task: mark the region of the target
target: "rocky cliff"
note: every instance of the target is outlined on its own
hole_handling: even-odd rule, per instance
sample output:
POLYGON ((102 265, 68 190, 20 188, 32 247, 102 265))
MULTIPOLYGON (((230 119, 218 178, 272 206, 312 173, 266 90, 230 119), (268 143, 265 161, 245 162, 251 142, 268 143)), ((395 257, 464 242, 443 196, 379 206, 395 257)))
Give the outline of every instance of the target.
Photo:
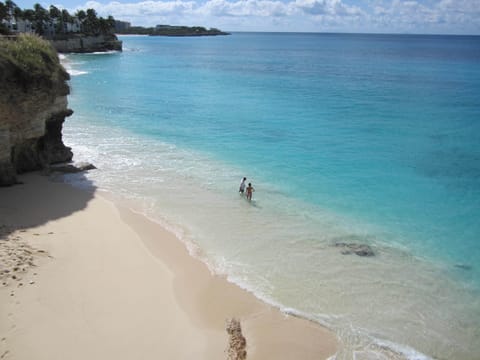
POLYGON ((69 87, 67 83, 69 76, 59 62, 57 54, 50 43, 36 36, 24 35, 14 39, 0 39, 0 186, 10 185, 16 182, 16 175, 23 172, 47 168, 52 164, 72 160, 72 151, 63 144, 61 131, 65 118, 74 112, 67 107, 67 96, 69 92, 69 87))
POLYGON ((64 38, 59 37, 50 40, 57 51, 61 53, 89 53, 93 52, 118 51, 122 51, 122 43, 114 34, 90 36, 74 34, 63 37, 64 38))

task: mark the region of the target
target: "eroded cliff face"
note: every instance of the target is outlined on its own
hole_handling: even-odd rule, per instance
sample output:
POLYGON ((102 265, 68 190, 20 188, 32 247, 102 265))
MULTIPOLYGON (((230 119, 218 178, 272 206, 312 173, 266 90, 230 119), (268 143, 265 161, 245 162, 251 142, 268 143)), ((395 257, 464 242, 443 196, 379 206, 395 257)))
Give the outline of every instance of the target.
POLYGON ((65 119, 74 112, 68 108, 67 99, 69 88, 67 81, 69 77, 59 62, 54 50, 48 45, 53 53, 45 54, 40 50, 37 55, 34 50, 33 56, 37 56, 42 72, 36 70, 27 60, 15 58, 19 53, 5 51, 5 45, 0 51, 0 186, 14 184, 19 173, 47 168, 51 164, 61 162, 70 161, 73 155, 69 148, 63 144, 61 131, 65 119))
POLYGON ((122 41, 119 41, 117 37, 113 34, 92 36, 78 35, 74 34, 64 38, 65 39, 58 38, 50 40, 51 42, 58 52, 63 53, 87 53, 94 52, 117 51, 122 51, 122 41))

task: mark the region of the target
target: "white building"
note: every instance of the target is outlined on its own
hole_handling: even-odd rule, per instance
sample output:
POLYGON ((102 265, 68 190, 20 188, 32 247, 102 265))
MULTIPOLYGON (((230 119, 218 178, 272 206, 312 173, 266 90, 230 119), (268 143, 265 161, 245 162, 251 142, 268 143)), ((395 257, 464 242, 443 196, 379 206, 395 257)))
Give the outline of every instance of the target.
POLYGON ((75 18, 73 21, 74 22, 70 22, 64 23, 64 32, 67 33, 71 33, 80 32, 81 30, 81 21, 75 18))
POLYGON ((31 22, 28 20, 19 19, 16 23, 17 29, 15 30, 19 33, 33 33, 34 31, 34 29, 31 22))

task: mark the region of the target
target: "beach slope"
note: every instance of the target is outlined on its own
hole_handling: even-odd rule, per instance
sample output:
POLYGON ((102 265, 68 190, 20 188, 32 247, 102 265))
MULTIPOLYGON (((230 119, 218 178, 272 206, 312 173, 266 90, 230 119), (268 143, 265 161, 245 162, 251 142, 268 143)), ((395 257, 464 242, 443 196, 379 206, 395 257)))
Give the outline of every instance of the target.
POLYGON ((36 174, 21 176, 22 185, 0 189, 0 281, 0 355, 2 359, 120 359, 221 359, 234 358, 227 346, 231 341, 225 327, 231 318, 239 319, 245 339, 247 359, 325 359, 334 354, 337 347, 336 337, 332 333, 309 321, 284 314, 219 276, 212 275, 204 264, 189 255, 184 245, 170 233, 144 217, 104 199, 93 191, 83 191, 36 174))

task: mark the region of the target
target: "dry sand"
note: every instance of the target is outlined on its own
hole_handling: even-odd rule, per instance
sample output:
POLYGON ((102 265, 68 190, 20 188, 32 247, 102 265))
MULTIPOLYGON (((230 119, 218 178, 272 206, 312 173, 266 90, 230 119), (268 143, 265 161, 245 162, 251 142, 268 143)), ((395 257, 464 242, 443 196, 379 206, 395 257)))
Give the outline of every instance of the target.
POLYGON ((65 184, 54 183, 36 173, 21 177, 24 184, 0 189, 0 308, 0 359, 31 360, 120 359, 244 359, 244 350, 248 359, 326 359, 334 354, 338 345, 333 333, 309 321, 284 314, 219 276, 212 275, 203 263, 189 255, 184 245, 171 234, 155 223, 125 208, 121 208, 94 193, 77 189, 65 184), (241 330, 237 325, 233 318, 240 320, 241 330), (228 350, 229 343, 237 351, 228 350))

